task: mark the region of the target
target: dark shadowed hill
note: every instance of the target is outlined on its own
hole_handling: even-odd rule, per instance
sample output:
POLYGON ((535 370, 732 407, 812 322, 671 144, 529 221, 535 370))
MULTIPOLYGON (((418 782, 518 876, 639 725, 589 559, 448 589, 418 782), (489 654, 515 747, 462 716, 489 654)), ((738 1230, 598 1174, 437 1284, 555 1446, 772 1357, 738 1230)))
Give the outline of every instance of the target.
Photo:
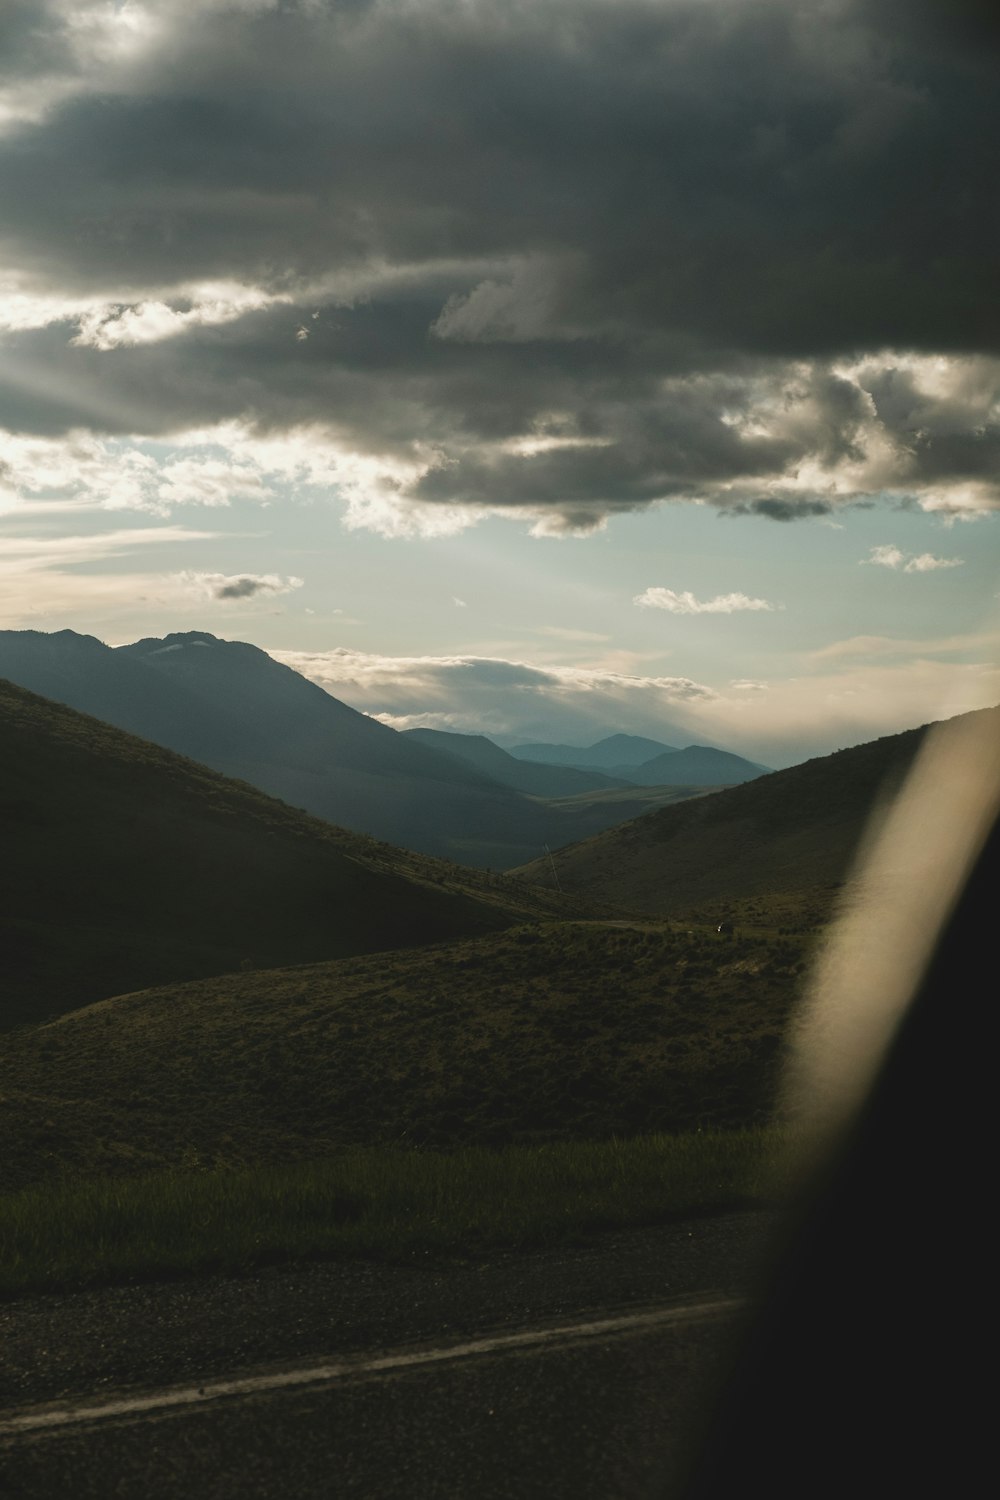
POLYGON ((125 1172, 193 1162, 234 1165, 311 1159, 350 1144, 468 1145, 583 1138, 763 1122, 772 1111, 788 1020, 806 955, 802 942, 724 941, 708 935, 587 923, 551 922, 432 949, 396 952, 265 973, 242 973, 112 999, 4 1039, 0 1051, 0 1111, 7 1148, 0 1156, 0 1187, 8 1189, 64 1173, 125 1172))
MULTIPOLYGON (((712 921, 729 915, 745 923, 808 924, 827 919, 838 887, 846 877, 871 813, 898 787, 925 735, 927 726, 849 749, 654 812, 524 867, 518 873, 541 884, 553 884, 553 863, 563 890, 617 904, 632 911, 660 916, 689 915, 712 921)), ((994 717, 1000 735, 1000 708, 981 711, 994 717)))
POLYGON ((750 761, 736 754, 712 747, 691 745, 683 749, 665 753, 627 771, 628 778, 638 785, 697 785, 712 787, 737 785, 768 773, 770 768, 750 761))
POLYGON ((590 771, 562 765, 537 763, 517 758, 484 736, 453 733, 425 728, 404 731, 404 736, 444 753, 453 755, 504 785, 529 795, 550 798, 562 798, 595 791, 619 789, 630 785, 626 779, 612 777, 597 771, 590 771))
POLYGON ((35 1020, 129 989, 229 971, 322 959, 496 930, 538 911, 533 896, 476 874, 350 835, 184 758, 7 683, 0 682, 0 811, 5 849, 0 871, 0 950, 4 956, 0 1028, 35 1020))

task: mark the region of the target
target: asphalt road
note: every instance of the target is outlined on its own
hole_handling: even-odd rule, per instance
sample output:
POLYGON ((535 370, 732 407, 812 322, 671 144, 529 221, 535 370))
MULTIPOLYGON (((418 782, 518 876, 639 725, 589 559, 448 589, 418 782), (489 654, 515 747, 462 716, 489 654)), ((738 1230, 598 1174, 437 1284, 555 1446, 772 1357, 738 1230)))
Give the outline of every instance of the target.
POLYGON ((149 1497, 303 1497, 464 1497, 470 1500, 666 1496, 675 1492, 684 1453, 740 1323, 734 1304, 751 1293, 773 1216, 746 1213, 604 1238, 588 1246, 446 1266, 421 1263, 392 1267, 330 1263, 252 1276, 25 1299, 0 1308, 0 1492, 5 1497, 149 1497))

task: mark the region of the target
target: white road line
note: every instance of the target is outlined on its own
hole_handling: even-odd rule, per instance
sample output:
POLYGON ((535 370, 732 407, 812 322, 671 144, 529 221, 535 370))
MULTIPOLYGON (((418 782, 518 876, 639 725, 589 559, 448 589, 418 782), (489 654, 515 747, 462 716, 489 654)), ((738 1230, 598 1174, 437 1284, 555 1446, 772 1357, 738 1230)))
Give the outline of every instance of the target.
POLYGON ((249 1377, 208 1381, 127 1398, 38 1408, 0 1421, 0 1438, 55 1430, 75 1424, 95 1423, 118 1417, 166 1412, 179 1407, 204 1405, 220 1398, 252 1395, 447 1362, 505 1351, 638 1331, 732 1314, 746 1305, 734 1297, 717 1299, 570 1325, 555 1325, 443 1346, 324 1363, 249 1377))

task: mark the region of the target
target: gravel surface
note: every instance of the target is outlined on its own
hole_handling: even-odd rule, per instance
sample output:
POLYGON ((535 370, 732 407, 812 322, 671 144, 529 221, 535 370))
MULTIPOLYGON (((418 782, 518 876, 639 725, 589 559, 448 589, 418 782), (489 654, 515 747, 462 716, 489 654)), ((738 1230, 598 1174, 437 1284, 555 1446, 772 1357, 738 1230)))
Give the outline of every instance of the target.
MULTIPOLYGON (((324 1384, 280 1389, 0 1437, 0 1494, 7 1500, 452 1500, 665 1500, 680 1496, 684 1462, 721 1369, 725 1368, 739 1320, 725 1316, 513 1348, 383 1372, 360 1370, 324 1384)), ((161 1387, 291 1368, 342 1355, 441 1347, 480 1335, 568 1324, 723 1294, 752 1295, 763 1258, 782 1222, 779 1214, 744 1213, 601 1237, 584 1246, 445 1264, 418 1259, 399 1266, 329 1262, 228 1277, 26 1298, 0 1306, 0 1418, 42 1403, 154 1392, 161 1387)))
POLYGON ((416 1260, 400 1266, 338 1261, 267 1270, 241 1278, 224 1277, 30 1297, 0 1305, 0 1408, 247 1372, 278 1363, 476 1335, 484 1332, 668 1302, 705 1292, 744 1291, 752 1285, 762 1251, 781 1220, 777 1213, 741 1213, 601 1237, 582 1247, 500 1256, 458 1264, 416 1260))
POLYGON ((230 1402, 150 1420, 110 1422, 0 1448, 0 1486, 6 1500, 280 1500, 667 1500, 677 1494, 687 1448, 697 1428, 703 1395, 727 1346, 728 1326, 715 1324, 479 1359, 382 1378, 230 1402))

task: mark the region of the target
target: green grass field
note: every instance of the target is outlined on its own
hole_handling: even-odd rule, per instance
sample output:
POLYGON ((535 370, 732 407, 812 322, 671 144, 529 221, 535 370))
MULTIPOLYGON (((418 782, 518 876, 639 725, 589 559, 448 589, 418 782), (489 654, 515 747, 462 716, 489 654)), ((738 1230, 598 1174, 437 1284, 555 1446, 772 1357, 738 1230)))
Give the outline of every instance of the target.
POLYGON ((649 1225, 681 1217, 778 1201, 783 1197, 782 1132, 769 1129, 490 1149, 467 1148, 448 1153, 384 1148, 353 1148, 325 1160, 264 1169, 202 1172, 163 1170, 135 1178, 55 1181, 0 1198, 0 1295, 218 1271, 238 1272, 288 1260, 322 1257, 404 1258, 419 1251, 449 1257, 572 1241, 602 1230, 649 1225))

